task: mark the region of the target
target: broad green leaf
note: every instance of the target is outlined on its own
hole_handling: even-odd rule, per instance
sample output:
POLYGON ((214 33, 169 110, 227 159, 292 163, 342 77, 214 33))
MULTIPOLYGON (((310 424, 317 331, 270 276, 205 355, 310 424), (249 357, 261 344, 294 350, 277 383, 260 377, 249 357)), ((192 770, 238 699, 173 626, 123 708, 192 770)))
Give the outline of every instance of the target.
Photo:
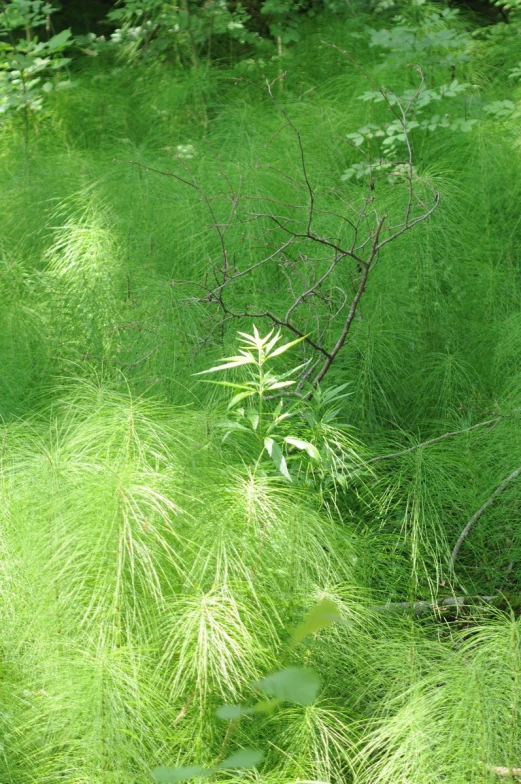
POLYGON ((256 431, 258 427, 259 423, 259 415, 257 412, 253 411, 254 412, 249 413, 248 417, 251 423, 253 430, 256 431))
POLYGON ((174 782, 185 781, 194 778, 208 776, 213 773, 213 769, 206 769, 200 766, 189 766, 187 767, 176 767, 172 768, 166 767, 157 767, 152 771, 152 775, 155 781, 167 784, 174 782))
POLYGON ((293 634, 293 638, 295 642, 299 642, 309 635, 326 628, 337 622, 341 622, 342 618, 336 604, 328 598, 324 598, 309 612, 293 634))
POLYGON ((277 424, 284 420, 285 419, 289 418, 295 415, 295 412, 285 412, 276 417, 276 418, 273 423, 273 425, 269 428, 271 429, 277 424))
POLYGON ((242 336, 243 340, 242 343, 249 346, 253 347, 257 347, 258 343, 257 338, 253 335, 239 331, 238 330, 238 335, 242 336))
POLYGON ((255 362, 254 358, 251 356, 246 357, 244 356, 237 356, 233 357, 227 358, 222 365, 212 367, 212 368, 199 372, 193 375, 199 375, 221 371, 223 370, 235 368, 247 364, 251 364, 255 362))
POLYGON ((268 700, 262 700, 249 707, 245 707, 233 705, 225 705, 220 707, 216 712, 217 717, 229 721, 238 719, 242 716, 249 716, 262 713, 263 714, 267 714, 271 713, 280 705, 281 701, 280 699, 272 699, 268 700))
POLYGON ((219 770, 224 769, 249 769, 254 767, 262 761, 264 757, 264 752, 257 750, 248 748, 244 748, 235 752, 216 766, 214 767, 219 770))
POLYGON ((284 439, 286 443, 287 443, 297 448, 297 449, 306 451, 312 458, 316 460, 320 460, 320 455, 318 449, 314 445, 307 441, 289 436, 284 439))
POLYGON ((248 346, 252 350, 259 351, 263 351, 265 345, 273 333, 273 329, 263 338, 261 338, 255 326, 253 326, 254 331, 253 335, 245 333, 239 331, 238 334, 242 336, 243 340, 241 341, 243 345, 248 346))
POLYGON ((69 40, 71 36, 71 32, 68 28, 55 35, 47 42, 47 47, 53 51, 58 49, 66 45, 69 40))
POLYGON ((266 450, 272 459, 278 471, 290 481, 291 479, 284 456, 279 445, 271 438, 265 438, 264 443, 266 450))
POLYGON ((262 700, 256 703, 253 707, 248 709, 248 713, 253 714, 270 714, 281 704, 281 700, 277 698, 274 699, 262 700))
POLYGON ((309 365, 309 360, 305 362, 298 365, 283 373, 278 375, 278 379, 283 380, 295 374, 309 365))
POLYGON ((291 667, 269 675, 256 684, 263 692, 270 696, 273 696, 281 700, 292 702, 303 705, 311 705, 316 699, 320 690, 320 681, 318 676, 313 669, 303 667, 291 667))
POLYGON ((244 714, 245 710, 241 706, 237 705, 223 705, 217 709, 216 713, 217 717, 226 720, 233 720, 239 718, 244 714))
POLYGON ((341 409, 340 408, 336 408, 326 413, 322 418, 322 422, 327 424, 328 423, 337 418, 337 416, 341 413, 341 409))
MULTIPOLYGON (((266 355, 268 355, 269 357, 270 352, 274 347, 281 337, 281 335, 280 331, 275 334, 275 336, 268 342, 266 342, 266 344, 264 348, 266 355)), ((268 338, 271 336, 271 332, 270 335, 266 337, 268 338)))
POLYGON ((275 420, 281 412, 283 407, 284 401, 280 398, 274 410, 272 415, 275 420))
POLYGON ((343 390, 350 386, 349 382, 330 388, 323 392, 322 397, 322 403, 328 403, 338 399, 344 398, 348 396, 353 393, 342 394, 343 390))
POLYGON ((223 421, 216 424, 216 427, 220 429, 226 429, 231 431, 233 430, 237 430, 241 431, 248 432, 248 428, 238 422, 223 421))
POLYGON ((205 383, 210 383, 214 385, 217 385, 230 388, 237 390, 247 390, 252 388, 251 383, 247 382, 239 383, 227 381, 217 381, 211 380, 205 383))
POLYGON ((311 411, 303 411, 303 416, 308 425, 313 428, 315 426, 316 422, 315 414, 311 411))

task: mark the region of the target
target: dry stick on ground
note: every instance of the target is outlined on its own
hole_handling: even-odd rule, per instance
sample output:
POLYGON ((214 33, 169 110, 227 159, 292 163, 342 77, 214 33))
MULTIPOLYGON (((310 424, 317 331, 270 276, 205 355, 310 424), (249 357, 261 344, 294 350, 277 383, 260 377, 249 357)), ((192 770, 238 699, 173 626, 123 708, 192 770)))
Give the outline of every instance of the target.
POLYGON ((510 777, 514 778, 519 781, 521 781, 521 767, 512 767, 500 766, 486 765, 487 769, 492 772, 499 776, 504 777, 510 777))
POLYGON ((434 610, 444 607, 460 607, 468 605, 470 600, 478 600, 488 602, 493 602, 499 597, 495 596, 477 595, 475 596, 444 597, 435 602, 423 600, 411 602, 393 602, 371 608, 374 612, 388 612, 404 610, 410 610, 417 614, 421 614, 429 610, 434 610))
POLYGON ((361 463, 355 464, 352 468, 358 468, 366 466, 379 461, 400 457, 444 440, 448 438, 456 436, 489 426, 491 432, 501 420, 513 418, 520 413, 521 409, 514 409, 511 413, 498 416, 492 419, 486 420, 456 431, 449 431, 439 436, 427 440, 418 444, 390 453, 373 457, 361 463))
MULTIPOLYGON (((306 382, 313 388, 323 380, 346 343, 358 313, 360 304, 382 249, 421 222, 426 221, 438 206, 440 194, 414 174, 412 152, 408 131, 408 117, 423 87, 423 76, 420 70, 420 82, 412 98, 403 105, 397 97, 377 85, 365 74, 370 83, 379 89, 389 109, 402 126, 407 152, 405 184, 407 189, 407 200, 398 223, 393 224, 385 214, 380 214, 374 184, 379 178, 372 172, 365 195, 356 190, 350 194, 339 189, 317 188, 311 180, 302 134, 286 110, 275 98, 272 90, 274 83, 267 83, 266 94, 283 118, 283 125, 268 143, 284 129, 289 130, 297 144, 299 175, 294 176, 272 166, 267 167, 294 190, 295 199, 277 200, 270 195, 254 197, 241 193, 241 182, 235 185, 224 169, 220 156, 214 152, 225 187, 217 196, 208 196, 186 161, 176 158, 188 176, 183 176, 133 161, 127 161, 148 171, 171 177, 195 190, 211 216, 210 228, 218 233, 221 262, 210 260, 209 271, 216 283, 207 286, 205 294, 193 296, 192 301, 217 306, 221 315, 218 325, 210 330, 204 342, 220 327, 232 319, 265 319, 303 339, 314 356, 303 373, 296 391, 299 395, 306 382), (240 280, 243 285, 240 296, 248 295, 248 278, 267 265, 275 266, 286 280, 287 292, 291 297, 283 315, 261 303, 258 308, 248 304, 236 307, 229 306, 229 295, 240 280), (260 226, 258 237, 269 251, 241 269, 236 266, 228 249, 228 234, 235 229, 242 231, 251 222, 260 226), (318 216, 329 216, 339 221, 339 234, 349 233, 345 240, 316 229, 318 216), (244 206, 253 199, 270 208, 266 211, 248 212, 244 206), (322 195, 333 195, 339 205, 338 211, 320 203, 322 195), (227 217, 220 222, 215 205, 219 201, 229 204, 227 217), (428 205, 421 189, 428 191, 428 205), (345 266, 349 261, 353 266, 352 270, 345 266)), ((200 288, 202 281, 193 281, 200 288)))
POLYGON ((493 504, 496 499, 508 486, 514 480, 521 475, 521 465, 505 478, 483 505, 473 516, 462 531, 453 549, 449 563, 450 571, 452 572, 461 547, 474 525, 489 507, 493 504))

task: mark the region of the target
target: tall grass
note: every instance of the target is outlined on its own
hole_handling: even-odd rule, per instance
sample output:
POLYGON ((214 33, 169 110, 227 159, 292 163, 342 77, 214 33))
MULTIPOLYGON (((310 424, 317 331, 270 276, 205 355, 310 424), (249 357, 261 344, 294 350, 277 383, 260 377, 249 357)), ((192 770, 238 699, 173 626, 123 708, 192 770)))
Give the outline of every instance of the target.
MULTIPOLYGON (((233 438, 221 442, 227 389, 203 384, 193 375, 233 351, 237 329, 251 331, 251 318, 232 320, 215 330, 215 311, 196 294, 218 257, 218 239, 199 195, 178 181, 128 162, 167 171, 178 145, 194 145, 190 166, 207 194, 223 192, 223 169, 253 195, 283 201, 295 193, 285 174, 299 175, 298 150, 274 107, 250 82, 278 76, 281 63, 256 60, 207 71, 202 95, 199 78, 156 63, 125 69, 106 62, 77 68, 75 89, 48 98, 48 114, 31 127, 29 177, 24 173, 22 131, 14 120, 0 130, 0 205, 3 213, 0 270, 1 523, 0 528, 0 781, 4 784, 119 784, 145 781, 154 765, 211 764, 237 745, 264 746, 269 752, 261 772, 218 774, 221 781, 334 784, 346 781, 417 784, 497 780, 499 768, 521 767, 519 652, 520 487, 513 482, 475 523, 451 572, 450 553, 463 527, 521 460, 519 433, 521 323, 519 317, 519 120, 505 128, 486 119, 469 134, 441 132, 414 138, 416 165, 441 191, 440 207, 430 220, 385 250, 363 300, 358 320, 325 385, 350 383, 338 417, 351 427, 349 439, 336 441, 339 459, 350 458, 346 481, 332 494, 310 482, 288 483, 233 438), (322 674, 323 692, 311 707, 285 705, 269 717, 249 717, 235 728, 216 718, 216 707, 249 699, 260 676, 290 663, 312 665, 322 674), (287 652, 288 631, 324 595, 336 601, 344 622, 287 652), (463 431, 429 446, 422 442, 450 431, 463 431), (442 604, 452 596, 467 597, 464 606, 442 604), (473 431, 467 428, 489 418, 493 424, 473 431)), ((322 23, 283 55, 288 75, 275 94, 301 132, 312 179, 324 193, 338 185, 345 169, 357 159, 344 136, 380 116, 380 109, 355 98, 368 87, 365 78, 323 40, 348 48, 372 76, 398 90, 411 85, 400 63, 368 46, 363 15, 342 22, 322 23)), ((489 56, 478 44, 460 76, 479 82, 482 102, 507 93, 509 80, 493 46, 489 56)), ((239 288, 236 302, 288 307, 291 293, 282 275, 266 265, 239 288)), ((230 232, 229 251, 237 268, 245 268, 266 240, 262 222, 230 232)), ((430 85, 447 81, 446 67, 431 61, 425 69, 430 85)), ((336 223, 327 217, 321 229, 334 233, 336 223)))

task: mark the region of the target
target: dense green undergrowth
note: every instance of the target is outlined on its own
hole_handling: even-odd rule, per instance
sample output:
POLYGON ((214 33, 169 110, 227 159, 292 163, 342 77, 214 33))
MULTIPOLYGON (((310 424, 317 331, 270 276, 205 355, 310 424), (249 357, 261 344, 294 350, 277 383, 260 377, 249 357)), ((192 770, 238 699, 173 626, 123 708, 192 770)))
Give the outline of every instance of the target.
MULTIPOLYGON (((507 479, 521 464, 520 120, 517 113, 518 27, 482 38, 456 15, 414 6, 395 19, 357 14, 309 23, 297 44, 280 55, 185 71, 163 61, 126 64, 108 52, 70 66, 73 88, 50 93, 27 127, 16 113, 0 125, 0 413, 2 418, 0 536, 0 783, 128 784, 147 781, 156 765, 210 765, 240 746, 268 751, 260 770, 214 774, 213 781, 413 784, 498 782, 521 765, 520 605, 521 485, 507 479), (318 205, 315 230, 336 244, 348 230, 338 217, 339 206, 370 196, 380 214, 399 215, 405 200, 391 168, 357 178, 361 161, 380 162, 390 112, 384 101, 358 99, 382 84, 400 96, 421 83, 410 62, 422 67, 426 84, 409 135, 417 182, 440 193, 439 205, 428 218, 382 249, 345 343, 310 401, 300 401, 284 434, 312 445, 304 456, 285 440, 291 482, 250 438, 238 431, 222 441, 231 388, 207 384, 201 372, 237 351, 237 331, 267 333, 275 324, 261 312, 284 313, 309 285, 299 272, 311 257, 316 281, 327 261, 324 248, 297 244, 283 265, 263 264, 238 279, 227 305, 243 317, 226 317, 206 294, 220 284, 223 260, 218 226, 225 226, 227 257, 234 274, 246 270, 279 244, 282 234, 269 215, 294 221, 309 199, 308 178, 318 205), (215 716, 218 705, 251 700, 259 677, 289 664, 311 666, 322 675, 323 692, 312 706, 284 704, 276 712, 229 723, 215 716), (325 596, 336 603, 343 622, 288 650, 287 637, 309 608, 325 596), (238 186, 247 199, 239 223, 226 222, 238 186), (451 553, 468 521, 491 499, 451 561, 451 553), (327 389, 346 384, 340 403, 319 402, 327 389)), ((302 333, 333 345, 338 291, 351 293, 355 264, 337 267, 323 299, 298 311, 302 333)), ((280 374, 317 357, 305 339, 277 360, 280 374)), ((400 139, 385 146, 389 161, 404 159, 400 139)), ((218 380, 243 381, 239 371, 218 380)), ((266 400, 270 417, 278 401, 266 400)))

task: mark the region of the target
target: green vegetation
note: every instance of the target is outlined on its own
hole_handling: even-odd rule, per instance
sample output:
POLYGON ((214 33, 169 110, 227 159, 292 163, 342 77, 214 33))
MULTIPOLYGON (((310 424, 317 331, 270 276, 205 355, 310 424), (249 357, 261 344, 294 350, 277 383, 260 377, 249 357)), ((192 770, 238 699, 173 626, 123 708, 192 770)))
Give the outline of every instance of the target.
POLYGON ((512 3, 487 27, 467 11, 415 2, 223 2, 128 0, 115 6, 92 33, 59 26, 64 13, 39 0, 0 2, 0 784, 130 784, 208 778, 218 784, 491 784, 521 777, 521 227, 521 86, 519 9, 512 3))

